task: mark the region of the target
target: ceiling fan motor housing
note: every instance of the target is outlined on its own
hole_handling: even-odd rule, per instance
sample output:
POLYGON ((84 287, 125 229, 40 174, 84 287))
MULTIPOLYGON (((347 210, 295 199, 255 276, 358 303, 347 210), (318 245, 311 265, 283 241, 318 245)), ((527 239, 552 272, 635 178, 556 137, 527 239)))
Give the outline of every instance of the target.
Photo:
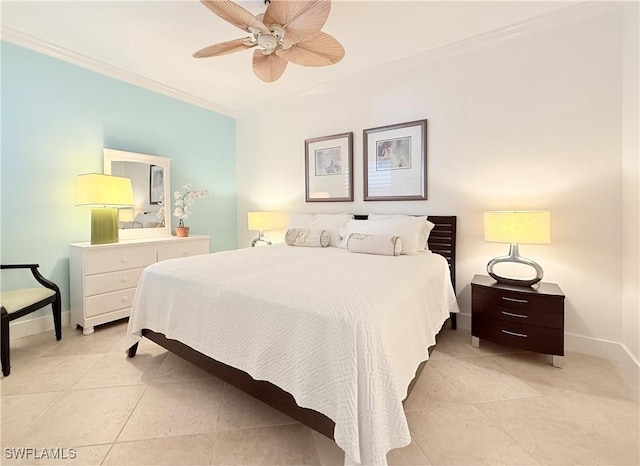
POLYGON ((258 38, 258 46, 263 49, 263 53, 269 54, 274 52, 278 44, 278 40, 276 36, 269 34, 261 34, 258 38))

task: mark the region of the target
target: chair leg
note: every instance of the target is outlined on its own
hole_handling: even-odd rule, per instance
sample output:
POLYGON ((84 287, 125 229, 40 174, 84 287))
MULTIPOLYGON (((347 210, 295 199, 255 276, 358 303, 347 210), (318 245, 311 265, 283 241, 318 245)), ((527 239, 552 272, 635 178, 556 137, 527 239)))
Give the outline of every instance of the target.
POLYGON ((2 307, 1 325, 0 323, 1 347, 1 359, 2 371, 4 376, 8 376, 10 373, 10 365, 9 342, 9 321, 7 311, 2 307))
POLYGON ((52 303, 52 308, 54 323, 55 330, 56 340, 61 340, 61 300, 58 294, 56 301, 52 303))

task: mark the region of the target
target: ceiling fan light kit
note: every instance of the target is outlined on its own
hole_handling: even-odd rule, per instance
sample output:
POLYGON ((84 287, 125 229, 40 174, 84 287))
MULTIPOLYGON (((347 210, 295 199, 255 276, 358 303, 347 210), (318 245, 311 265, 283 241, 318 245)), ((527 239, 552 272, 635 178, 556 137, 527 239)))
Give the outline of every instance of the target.
POLYGON ((224 42, 206 47, 193 54, 194 58, 203 58, 226 55, 250 48, 257 47, 253 55, 253 70, 257 77, 266 82, 276 81, 284 73, 288 62, 309 67, 328 66, 339 62, 344 56, 345 52, 343 47, 335 38, 321 31, 328 17, 330 10, 330 0, 264 0, 267 7, 265 13, 255 16, 240 6, 229 0, 200 0, 206 7, 224 20, 250 34, 250 36, 224 42))

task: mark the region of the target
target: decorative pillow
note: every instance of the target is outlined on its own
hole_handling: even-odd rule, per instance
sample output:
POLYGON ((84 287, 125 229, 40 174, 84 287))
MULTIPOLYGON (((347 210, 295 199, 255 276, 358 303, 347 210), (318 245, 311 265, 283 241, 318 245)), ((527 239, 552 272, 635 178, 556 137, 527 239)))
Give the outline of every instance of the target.
POLYGON ((289 222, 289 228, 304 228, 326 230, 330 238, 329 246, 340 247, 343 236, 344 238, 346 224, 354 217, 349 214, 310 214, 292 213, 289 222))
POLYGON ((328 247, 330 240, 329 233, 325 230, 301 228, 295 228, 291 229, 288 229, 285 236, 285 241, 287 245, 292 246, 319 247, 328 247))
MULTIPOLYGON (((422 221, 417 222, 409 217, 404 219, 352 220, 347 224, 345 238, 349 238, 352 233, 356 233, 399 236, 402 240, 402 254, 409 255, 415 255, 424 250, 424 244, 421 233, 423 226, 422 221)), ((347 248, 347 241, 343 241, 343 247, 347 248)))
POLYGON ((429 236, 435 225, 428 220, 426 216, 415 216, 399 214, 384 215, 378 214, 368 214, 368 220, 391 220, 395 219, 404 222, 404 221, 415 222, 419 224, 421 228, 419 240, 420 244, 424 244, 424 250, 429 251, 428 240, 429 236))
POLYGON ((392 256, 399 256, 402 252, 402 241, 400 237, 389 235, 366 234, 358 233, 351 233, 347 239, 347 249, 351 252, 383 255, 392 256))

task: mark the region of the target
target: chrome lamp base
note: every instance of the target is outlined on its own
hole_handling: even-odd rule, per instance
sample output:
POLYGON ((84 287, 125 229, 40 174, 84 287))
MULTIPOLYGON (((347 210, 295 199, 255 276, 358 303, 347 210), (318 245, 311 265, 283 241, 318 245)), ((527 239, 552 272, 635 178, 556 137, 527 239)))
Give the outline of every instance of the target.
POLYGON ((271 245, 272 244, 270 240, 264 237, 263 233, 261 230, 258 237, 254 239, 251 243, 251 247, 255 247, 256 243, 259 242, 263 242, 267 244, 267 245, 271 245))
POLYGON ((539 264, 529 259, 519 256, 519 251, 518 244, 511 244, 510 246, 509 255, 495 258, 490 261, 487 265, 487 273, 495 280, 500 283, 518 286, 531 286, 541 281, 543 277, 543 270, 539 264), (506 262, 521 263, 532 267, 536 272, 536 276, 532 279, 527 280, 521 279, 516 279, 499 276, 493 272, 493 269, 496 264, 506 262))

